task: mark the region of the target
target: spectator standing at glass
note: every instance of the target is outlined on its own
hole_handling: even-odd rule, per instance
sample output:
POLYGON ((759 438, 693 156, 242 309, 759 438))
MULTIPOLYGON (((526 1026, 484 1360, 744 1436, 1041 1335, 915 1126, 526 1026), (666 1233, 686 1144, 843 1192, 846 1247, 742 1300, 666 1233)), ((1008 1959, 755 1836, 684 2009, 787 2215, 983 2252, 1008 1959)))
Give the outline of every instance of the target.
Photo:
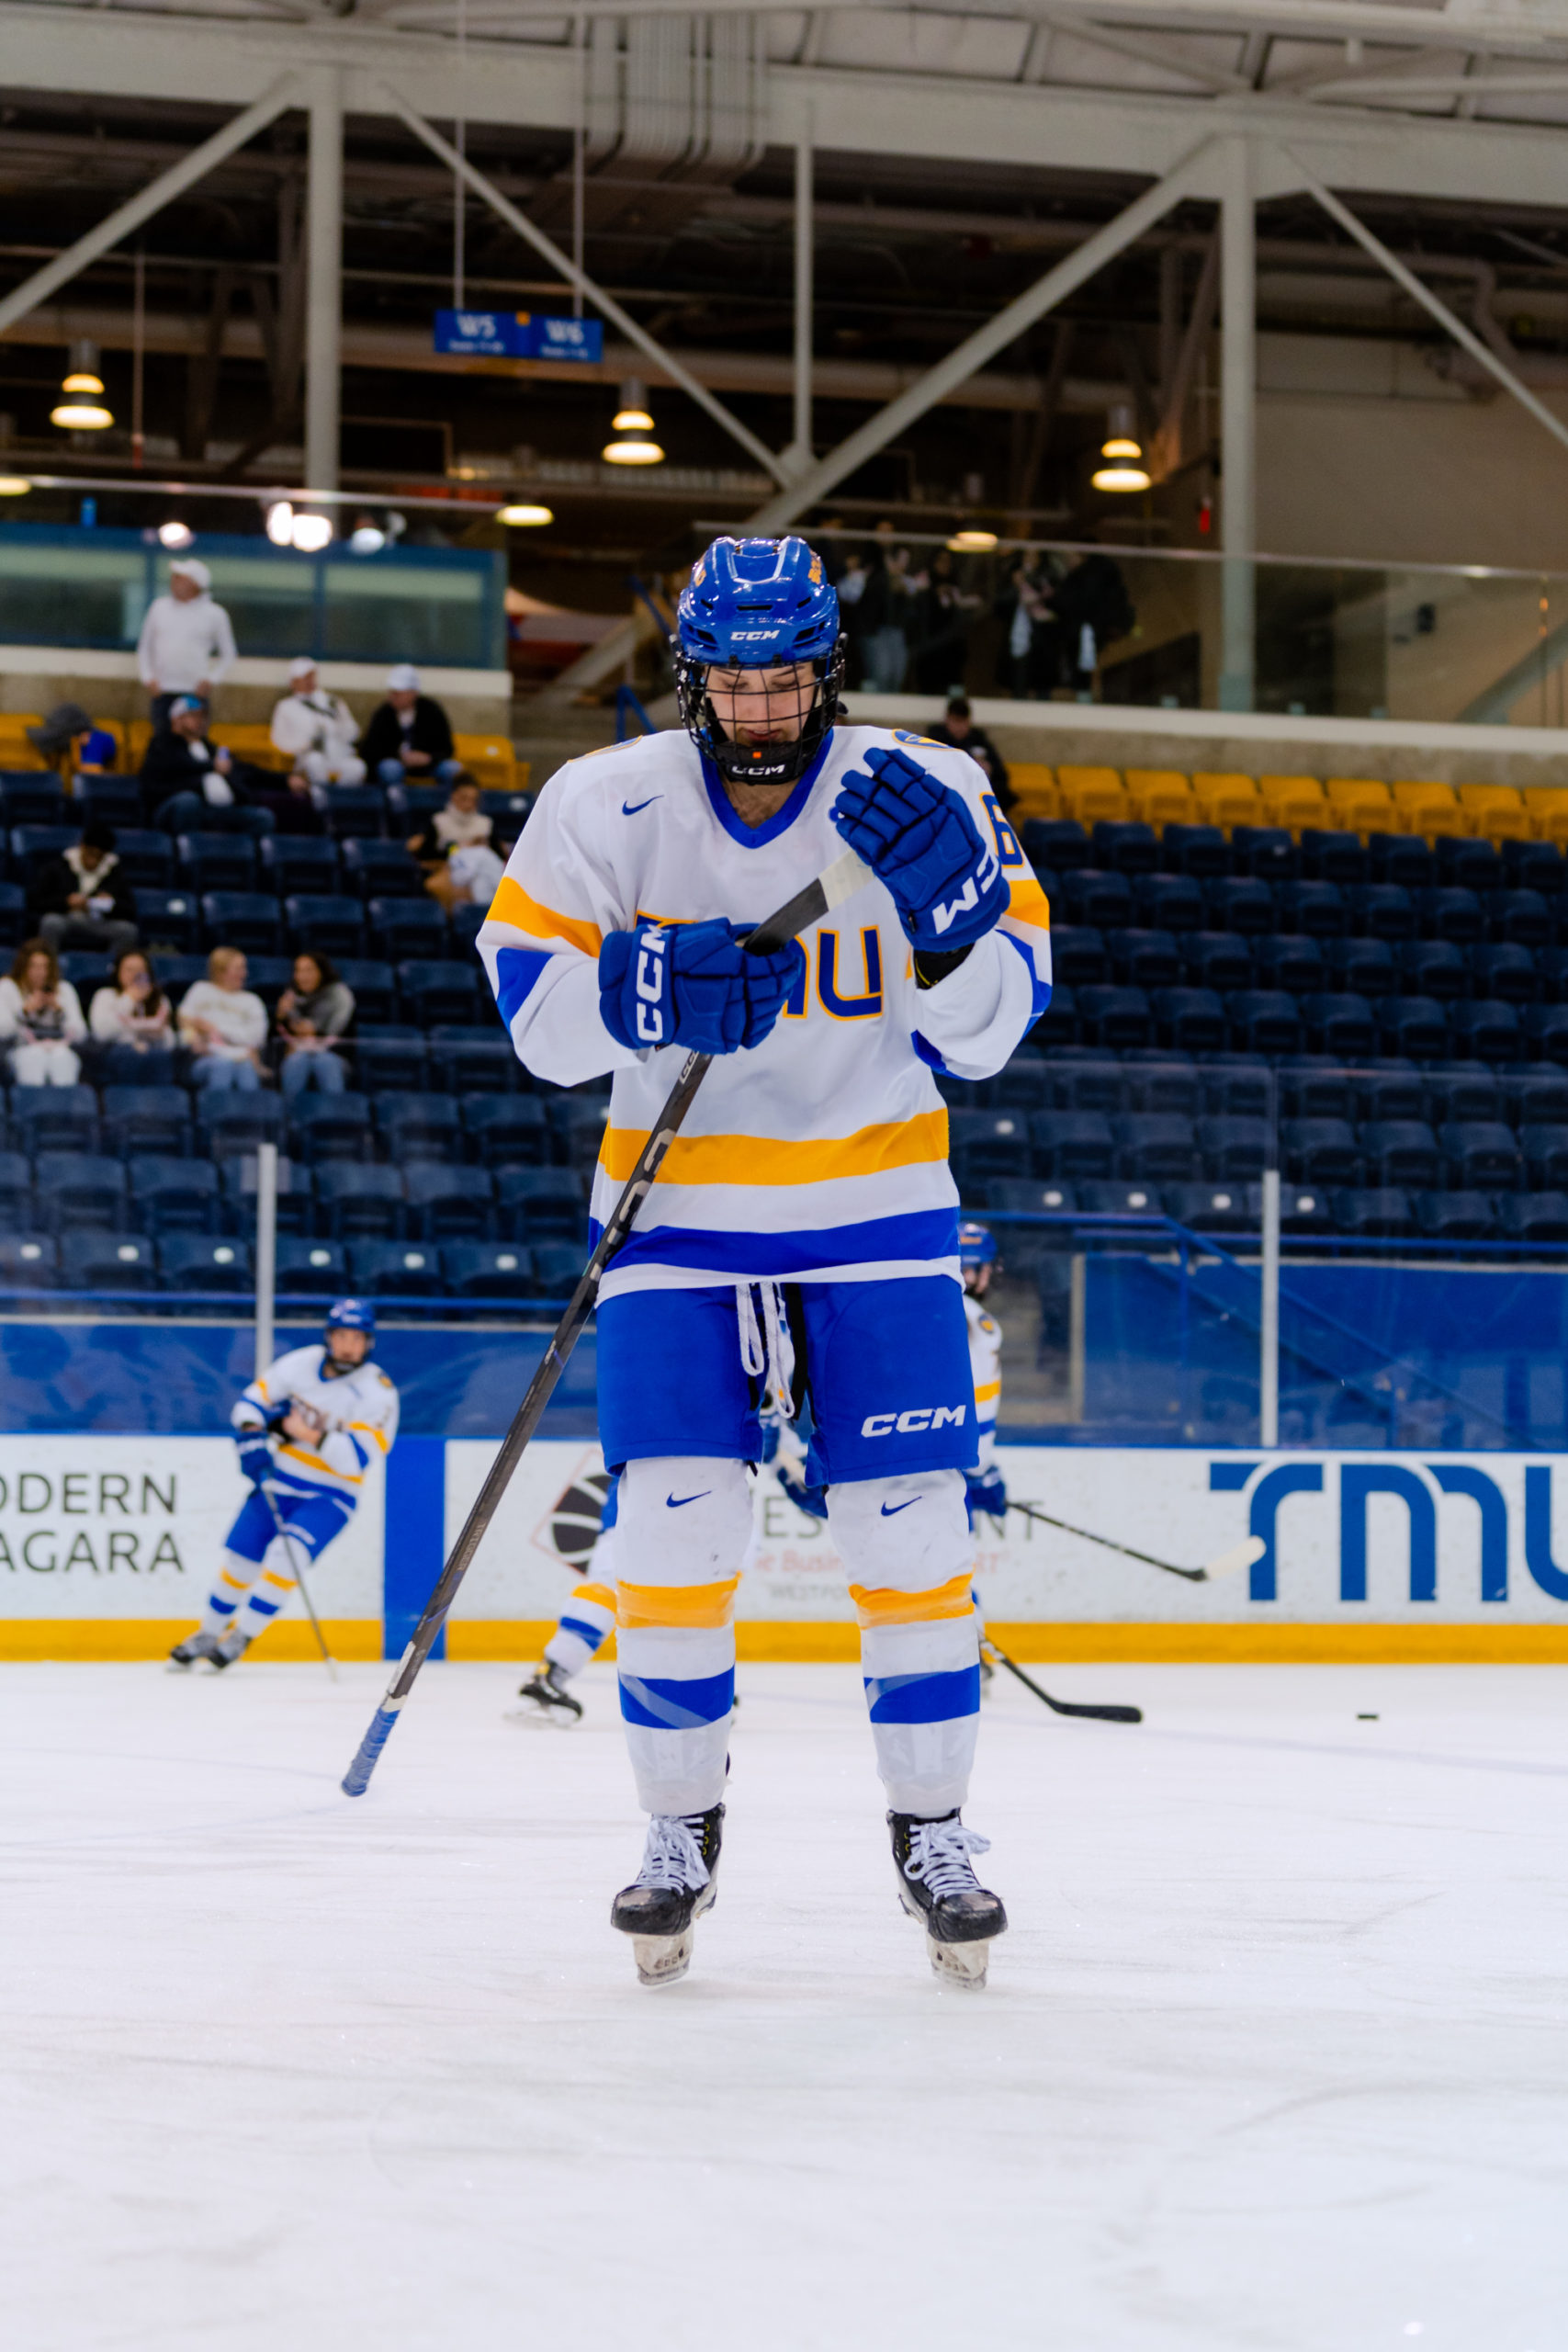
POLYGON ((1098 663, 1107 646, 1132 634, 1137 618, 1120 567, 1112 557, 1098 549, 1075 551, 1067 560, 1066 571, 1053 591, 1053 603, 1061 628, 1060 647, 1069 682, 1081 695, 1091 690, 1098 663))
POLYGON ((981 600, 962 587, 953 553, 944 548, 937 552, 929 566, 913 582, 914 665, 916 687, 921 694, 945 693, 952 679, 964 673, 968 628, 981 600))
POLYGON ((460 772, 452 786, 446 806, 434 815, 426 826, 407 839, 405 847, 425 867, 425 889, 448 910, 463 903, 489 903, 502 877, 504 865, 492 845, 492 820, 480 808, 480 788, 473 778, 460 772))
POLYGON ((245 988, 248 969, 244 955, 234 947, 218 946, 209 956, 208 978, 194 985, 181 1001, 178 1017, 180 1040, 191 1052, 193 1082, 206 1090, 257 1091, 262 1084, 261 1053, 267 1037, 267 1013, 261 998, 245 988))
POLYGON ((308 657, 298 657, 289 666, 290 692, 275 706, 270 729, 272 744, 290 760, 293 771, 312 785, 363 783, 367 774, 366 763, 355 750, 359 729, 345 701, 320 686, 316 663, 308 657))
POLYGON ((344 1091, 346 1074, 335 1043, 345 1035, 355 1017, 355 998, 326 956, 304 952, 294 958, 291 984, 279 998, 276 1013, 276 1035, 281 1056, 280 1080, 284 1095, 290 1098, 311 1088, 333 1094, 344 1091))
POLYGON ((88 1023, 91 1035, 100 1048, 96 1075, 102 1084, 162 1084, 173 1081, 173 1006, 156 980, 146 955, 139 947, 123 951, 114 961, 112 988, 99 988, 90 1001, 88 1023))
POLYGON ((54 707, 39 726, 26 729, 27 737, 50 764, 60 773, 69 792, 77 775, 98 775, 114 768, 118 748, 113 734, 96 726, 89 714, 81 705, 69 702, 54 707))
POLYGON ((1014 567, 1009 589, 998 602, 1005 634, 998 668, 1000 684, 1016 700, 1047 697, 1059 674, 1058 628, 1052 601, 1052 584, 1043 560, 1032 565, 1025 558, 1014 567))
POLYGON ((897 693, 902 690, 908 662, 908 643, 905 627, 909 599, 908 579, 909 549, 893 544, 893 524, 886 520, 876 525, 864 588, 859 600, 863 688, 869 692, 897 693))
POLYGON ((450 780, 460 773, 448 717, 440 703, 422 693, 419 673, 412 664, 399 664, 388 674, 386 697, 373 714, 358 748, 371 775, 384 785, 450 780))
POLYGON ((28 908, 44 944, 57 954, 66 950, 99 950, 116 956, 138 942, 133 892, 117 854, 115 831, 105 820, 90 819, 83 829, 80 842, 38 866, 28 891, 28 908))
POLYGON ((226 747, 208 741, 209 713, 204 703, 190 695, 173 698, 166 725, 152 737, 140 769, 144 802, 157 825, 167 832, 242 831, 255 835, 275 830, 271 811, 250 806, 252 780, 260 773, 241 761, 226 747))
POLYGON ((57 955, 43 939, 33 939, 17 950, 8 976, 0 981, 0 1046, 9 1048, 13 1080, 17 1086, 74 1086, 80 1076, 80 1059, 73 1047, 86 1036, 86 1027, 74 987, 62 978, 57 955))
POLYGON ((154 730, 165 724, 169 706, 176 695, 194 695, 208 703, 236 659, 236 648, 229 615, 210 595, 211 577, 205 563, 186 558, 170 564, 168 593, 153 599, 145 616, 138 645, 139 673, 151 697, 151 715, 154 730))
POLYGON ((1004 810, 1013 806, 1017 797, 1010 786, 1009 768, 987 732, 974 722, 968 698, 959 690, 948 695, 944 718, 930 729, 930 740, 963 751, 980 765, 1004 810))

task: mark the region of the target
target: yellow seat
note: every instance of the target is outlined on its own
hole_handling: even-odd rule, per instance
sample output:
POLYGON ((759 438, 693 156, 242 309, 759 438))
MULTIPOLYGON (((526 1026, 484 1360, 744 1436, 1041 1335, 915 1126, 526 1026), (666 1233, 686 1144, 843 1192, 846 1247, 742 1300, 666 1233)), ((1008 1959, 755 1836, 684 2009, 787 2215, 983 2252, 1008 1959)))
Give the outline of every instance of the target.
POLYGON ((1258 778, 1258 796, 1264 813, 1262 822, 1289 829, 1297 837, 1304 827, 1333 827, 1334 818, 1328 808, 1321 782, 1314 776, 1266 775, 1258 778))
POLYGON ((1197 821, 1231 830, 1236 824, 1258 824, 1265 820, 1256 778, 1239 774, 1201 772, 1193 775, 1192 783, 1197 821))
POLYGON ((1056 777, 1062 815, 1075 819, 1089 829, 1097 821, 1126 821, 1131 815, 1130 802, 1119 771, 1110 767, 1057 765, 1056 777))
POLYGON ((1053 768, 1042 763, 1016 763, 1010 768, 1010 786, 1017 799, 1012 813, 1019 822, 1033 820, 1050 820, 1060 815, 1060 798, 1053 768))
POLYGON ((511 740, 501 735, 469 734, 454 734, 454 753, 465 769, 484 787, 509 790, 518 790, 516 756, 511 740))
POLYGON ((1532 825, 1534 838, 1568 848, 1568 787, 1533 786, 1525 788, 1523 797, 1532 825))
POLYGON ((1399 780, 1391 786, 1397 822, 1390 829, 1431 839, 1438 833, 1464 833, 1470 830, 1466 812, 1461 810, 1454 786, 1439 781, 1399 780))
POLYGON ((1404 830, 1403 815, 1395 807, 1389 786, 1381 780, 1329 778, 1325 785, 1329 825, 1366 835, 1373 831, 1393 832, 1404 830))
POLYGON ((127 723, 125 741, 125 767, 133 774, 139 770, 151 741, 152 731, 150 719, 137 718, 127 723))
POLYGON ((1453 786, 1438 780, 1394 780, 1390 789, 1396 807, 1459 806, 1459 795, 1453 786))
POLYGON ((288 755, 278 751, 272 742, 269 727, 265 724, 224 722, 211 726, 209 732, 211 741, 229 749, 247 763, 275 771, 286 772, 290 764, 288 755))
POLYGON ((1495 841, 1533 838, 1531 816, 1520 789, 1505 786, 1465 784, 1458 788, 1459 806, 1469 821, 1467 829, 1482 838, 1495 841))
POLYGON ((1194 821, 1195 801, 1190 780, 1186 775, 1172 771, 1130 769, 1124 773, 1126 787, 1134 817, 1157 828, 1167 823, 1187 823, 1194 821))
POLYGON ((41 770, 48 764, 37 748, 28 738, 26 729, 43 724, 43 714, 0 714, 0 770, 17 772, 41 770))

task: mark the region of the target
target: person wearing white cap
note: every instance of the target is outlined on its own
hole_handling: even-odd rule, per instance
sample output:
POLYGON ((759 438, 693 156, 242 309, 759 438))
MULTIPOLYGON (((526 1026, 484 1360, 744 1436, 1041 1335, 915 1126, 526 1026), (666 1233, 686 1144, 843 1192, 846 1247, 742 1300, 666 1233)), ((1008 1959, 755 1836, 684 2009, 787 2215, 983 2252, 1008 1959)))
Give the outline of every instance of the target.
POLYGON ((412 664, 395 665, 386 680, 386 698, 371 717, 359 748, 372 775, 382 784, 448 782, 459 773, 449 720, 441 704, 422 693, 419 673, 412 664))
POLYGON ((166 726, 170 706, 178 695, 194 695, 208 703, 237 656, 229 613, 211 598, 209 568, 193 558, 171 563, 168 593, 153 599, 147 610, 138 644, 139 674, 152 699, 151 713, 154 731, 166 726))
POLYGON ((270 729, 272 744, 290 759, 293 773, 306 778, 312 786, 335 782, 357 786, 366 779, 367 764, 355 749, 359 728, 343 698, 320 687, 315 662, 302 655, 289 664, 290 693, 275 705, 270 729))

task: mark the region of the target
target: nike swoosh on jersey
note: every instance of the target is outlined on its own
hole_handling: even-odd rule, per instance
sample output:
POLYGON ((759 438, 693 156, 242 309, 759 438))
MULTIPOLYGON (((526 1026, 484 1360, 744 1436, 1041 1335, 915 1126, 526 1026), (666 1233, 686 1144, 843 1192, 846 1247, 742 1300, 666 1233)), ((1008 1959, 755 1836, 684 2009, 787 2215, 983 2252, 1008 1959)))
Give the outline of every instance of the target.
POLYGON ((682 1508, 688 1504, 705 1498, 713 1490, 702 1490, 701 1492, 685 1498, 676 1498, 672 1495, 667 1498, 667 1507, 673 1509, 682 1508))
POLYGON ((881 1509, 881 1516, 897 1516, 901 1511, 912 1507, 922 1498, 918 1497, 899 1505, 891 1507, 884 1503, 881 1509))
POLYGON ((664 796, 655 795, 638 804, 629 804, 624 801, 621 806, 621 813, 625 816, 632 816, 638 813, 658 799, 661 799, 664 796))

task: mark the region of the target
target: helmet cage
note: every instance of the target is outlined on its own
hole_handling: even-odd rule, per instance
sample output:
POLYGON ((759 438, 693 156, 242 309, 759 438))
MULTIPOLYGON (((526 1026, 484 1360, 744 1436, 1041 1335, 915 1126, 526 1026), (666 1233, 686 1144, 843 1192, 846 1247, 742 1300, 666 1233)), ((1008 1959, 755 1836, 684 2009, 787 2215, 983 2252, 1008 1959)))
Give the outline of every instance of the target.
MULTIPOLYGON (((838 715, 846 670, 847 640, 840 631, 829 655, 809 661, 816 686, 804 714, 798 708, 803 687, 792 685, 787 691, 794 707, 786 715, 801 718, 798 735, 792 741, 746 744, 728 735, 716 716, 707 687, 711 670, 756 666, 765 678, 771 669, 806 667, 802 662, 749 665, 676 650, 674 656, 676 695, 682 722, 704 756, 714 763, 726 782, 779 786, 797 782, 819 751, 838 715)), ((787 690, 769 688, 770 703, 773 695, 787 690)))

